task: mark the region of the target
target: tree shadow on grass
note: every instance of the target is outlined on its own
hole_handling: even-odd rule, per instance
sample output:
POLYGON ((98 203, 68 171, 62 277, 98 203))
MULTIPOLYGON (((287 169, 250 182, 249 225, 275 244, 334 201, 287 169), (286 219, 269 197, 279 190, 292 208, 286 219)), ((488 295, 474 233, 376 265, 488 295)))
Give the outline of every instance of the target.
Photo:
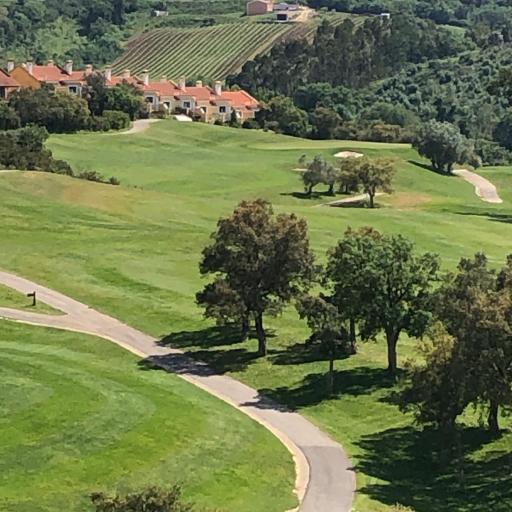
POLYGON ((481 217, 486 219, 490 221, 505 223, 509 224, 512 223, 512 214, 501 214, 488 211, 481 212, 469 211, 465 212, 459 211, 454 213, 458 215, 467 216, 481 217))
POLYGON ((356 469, 365 473, 380 481, 368 484, 360 490, 375 500, 391 505, 397 503, 414 508, 418 512, 481 512, 490 510, 503 512, 512 510, 512 455, 503 451, 488 454, 484 460, 471 458, 471 454, 494 439, 488 432, 477 428, 468 428, 461 431, 459 444, 454 439, 450 442, 437 431, 427 429, 422 431, 411 426, 392 429, 363 437, 358 444, 363 452, 356 469))
POLYGON ((182 375, 186 374, 206 376, 211 375, 242 371, 258 358, 258 354, 241 348, 230 350, 202 350, 190 351, 185 354, 176 353, 150 357, 142 360, 138 363, 139 367, 144 370, 163 370, 182 375))
POLYGON ((331 194, 327 191, 319 192, 314 190, 310 195, 306 192, 284 192, 279 194, 282 196, 291 196, 298 199, 307 200, 313 200, 326 197, 334 198, 336 195, 331 194))
POLYGON ((291 410, 297 410, 318 404, 326 400, 338 398, 345 395, 354 396, 366 395, 380 389, 392 388, 395 383, 385 370, 365 367, 359 367, 348 370, 335 371, 334 392, 331 396, 327 394, 328 375, 328 365, 326 361, 326 368, 324 373, 313 373, 305 376, 300 385, 296 387, 289 387, 267 388, 258 390, 260 394, 287 406, 291 410))
POLYGON ((439 171, 435 169, 434 168, 433 166, 413 160, 408 160, 407 162, 415 166, 429 171, 441 176, 449 177, 453 177, 454 175, 450 173, 442 172, 439 171))
MULTIPOLYGON (((217 373, 222 374, 244 370, 259 357, 256 351, 250 351, 245 348, 226 348, 244 342, 239 325, 231 325, 215 326, 195 331, 183 331, 172 333, 163 337, 159 342, 161 346, 174 348, 186 351, 188 357, 207 364, 217 373)), ((267 338, 275 337, 275 332, 267 329, 267 338)), ((255 333, 252 329, 249 333, 249 338, 255 338, 255 333)))
POLYGON ((181 331, 171 333, 162 337, 158 344, 165 346, 171 346, 175 348, 185 349, 189 347, 198 346, 206 348, 211 347, 231 345, 237 344, 243 341, 240 327, 236 325, 228 325, 224 326, 214 326, 195 331, 181 331))
MULTIPOLYGON (((304 364, 322 361, 328 361, 328 356, 319 343, 298 342, 294 344, 287 346, 287 348, 276 353, 271 359, 272 363, 276 365, 291 365, 304 364)), ((341 355, 336 359, 341 360, 346 359, 349 355, 341 355)))
MULTIPOLYGON (((365 199, 350 201, 343 202, 326 205, 327 206, 335 208, 345 208, 362 209, 360 208, 367 209, 371 209, 369 205, 369 200, 365 198, 365 199)), ((373 208, 374 210, 378 209, 382 207, 379 203, 375 202, 373 208)))

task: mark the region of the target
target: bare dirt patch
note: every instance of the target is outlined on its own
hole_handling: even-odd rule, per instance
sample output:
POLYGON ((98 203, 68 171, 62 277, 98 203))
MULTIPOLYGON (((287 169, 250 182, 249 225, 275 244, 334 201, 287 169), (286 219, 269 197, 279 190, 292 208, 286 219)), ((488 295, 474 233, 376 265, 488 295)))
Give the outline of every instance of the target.
POLYGON ((432 201, 432 197, 426 194, 418 194, 407 192, 398 192, 393 195, 390 199, 390 204, 395 208, 401 210, 414 210, 419 208, 423 205, 430 203, 432 201))

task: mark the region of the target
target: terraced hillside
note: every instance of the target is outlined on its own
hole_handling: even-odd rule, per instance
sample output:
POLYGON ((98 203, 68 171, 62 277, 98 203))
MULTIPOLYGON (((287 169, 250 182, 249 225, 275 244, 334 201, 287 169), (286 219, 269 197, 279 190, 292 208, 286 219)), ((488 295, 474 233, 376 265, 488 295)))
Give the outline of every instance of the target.
POLYGON ((246 23, 217 24, 211 27, 179 29, 158 29, 144 34, 131 40, 128 44, 125 52, 114 64, 114 71, 118 72, 128 68, 134 73, 138 73, 147 68, 154 77, 168 76, 175 79, 183 75, 189 77, 200 77, 210 79, 222 79, 241 68, 244 63, 259 53, 269 50, 277 41, 290 37, 305 37, 314 30, 315 23, 278 24, 270 23, 246 23))

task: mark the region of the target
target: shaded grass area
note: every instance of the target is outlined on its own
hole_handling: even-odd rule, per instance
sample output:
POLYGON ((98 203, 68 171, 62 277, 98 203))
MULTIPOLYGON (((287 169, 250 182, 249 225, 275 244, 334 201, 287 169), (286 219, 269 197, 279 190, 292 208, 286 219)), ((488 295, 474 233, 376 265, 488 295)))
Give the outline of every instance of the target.
POLYGON ((287 451, 269 432, 242 414, 175 376, 162 372, 140 372, 136 357, 107 342, 88 336, 35 327, 29 327, 3 321, 0 325, 0 364, 2 371, 0 382, 0 471, 0 509, 18 512, 66 510, 70 512, 92 510, 88 497, 91 492, 99 490, 124 492, 146 486, 183 482, 185 496, 200 504, 225 511, 282 511, 293 506, 293 464, 287 451))
MULTIPOLYGON (((508 478, 492 470, 493 462, 510 452, 512 440, 508 433, 500 440, 472 443, 472 432, 478 421, 470 416, 467 430, 468 492, 458 492, 455 462, 440 466, 435 454, 437 440, 413 427, 410 416, 401 414, 391 399, 393 390, 385 375, 385 347, 381 340, 361 345, 358 355, 336 362, 336 395, 328 400, 324 393, 328 363, 315 347, 304 347, 308 331, 292 309, 266 323, 272 335, 268 359, 255 358, 257 341, 253 338, 240 344, 236 329, 221 330, 204 321, 194 301, 194 293, 204 285, 196 266, 220 215, 228 215, 240 199, 263 197, 273 201, 277 212, 292 211, 308 220, 312 245, 320 261, 324 260, 326 250, 340 238, 347 227, 371 225, 387 233, 400 233, 413 239, 420 249, 440 253, 445 268, 453 269, 460 257, 485 250, 494 266, 502 263, 510 248, 512 205, 512 174, 509 168, 488 168, 481 173, 496 183, 504 202, 501 206, 482 203, 475 195, 472 186, 456 178, 439 175, 420 167, 427 164, 407 145, 294 139, 261 132, 161 121, 144 134, 136 136, 83 135, 51 137, 51 145, 57 157, 120 178, 124 186, 112 187, 34 173, 9 174, 0 179, 0 213, 2 217, 2 266, 53 287, 186 351, 216 368, 220 372, 230 374, 308 417, 345 446, 356 464, 359 491, 355 507, 358 512, 384 512, 396 501, 416 508, 417 512, 486 510, 489 503, 499 508, 512 494, 501 480, 508 478), (293 196, 302 191, 300 178, 294 170, 301 155, 330 157, 342 149, 395 158, 397 173, 394 195, 379 197, 379 209, 315 207, 325 201, 319 186, 319 196, 307 201, 293 196), (479 473, 483 483, 475 490, 479 473)), ((414 357, 414 341, 405 339, 399 343, 399 358, 414 357)))

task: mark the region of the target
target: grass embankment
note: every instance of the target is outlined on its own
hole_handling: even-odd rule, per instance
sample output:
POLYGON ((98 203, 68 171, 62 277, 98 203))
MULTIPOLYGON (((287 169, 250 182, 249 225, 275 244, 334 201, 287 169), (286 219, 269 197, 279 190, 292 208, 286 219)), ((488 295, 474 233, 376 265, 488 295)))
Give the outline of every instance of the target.
POLYGON ((5 307, 29 311, 32 312, 57 315, 62 313, 54 309, 40 301, 36 301, 36 305, 33 306, 32 298, 30 298, 10 288, 0 285, 0 307, 5 307))
POLYGON ((293 465, 278 440, 243 414, 172 375, 156 371, 145 371, 137 366, 137 358, 108 342, 88 336, 5 322, 0 323, 0 364, 2 371, 0 382, 0 469, 0 509, 16 512, 91 510, 88 495, 94 491, 125 491, 146 486, 183 482, 185 496, 203 505, 233 512, 270 510, 281 512, 293 505, 294 498, 285 491, 293 487, 293 465), (254 472, 255 467, 267 470, 254 472))
MULTIPOLYGON (((422 167, 426 163, 406 145, 305 141, 256 132, 238 131, 225 128, 162 122, 140 136, 85 135, 53 137, 50 143, 57 157, 121 178, 123 187, 112 187, 34 173, 4 175, 0 181, 0 212, 2 216, 2 266, 51 286, 188 351, 219 369, 272 395, 312 419, 347 448, 357 468, 359 492, 355 508, 360 512, 381 512, 397 501, 413 507, 419 512, 469 511, 502 504, 511 494, 506 459, 512 445, 512 435, 494 443, 474 430, 464 435, 468 456, 465 466, 466 488, 460 486, 457 479, 460 469, 431 461, 430 454, 439 444, 429 435, 413 428, 411 418, 400 413, 390 399, 392 391, 384 375, 385 346, 380 342, 361 345, 359 355, 337 362, 337 396, 326 400, 323 394, 327 364, 319 354, 305 350, 303 342, 308 333, 292 309, 267 324, 276 334, 270 341, 270 356, 264 360, 255 359, 256 342, 238 343, 236 337, 216 329, 201 319, 201 311, 194 305, 194 294, 203 284, 197 269, 201 249, 205 246, 219 216, 229 214, 240 199, 262 197, 272 200, 277 211, 294 211, 308 220, 313 247, 321 260, 348 226, 371 225, 388 233, 401 233, 415 240, 419 249, 440 252, 445 268, 454 268, 459 258, 483 250, 497 266, 510 250, 512 182, 510 169, 486 170, 482 173, 497 184, 505 203, 491 206, 478 200, 471 186, 457 178, 438 175, 422 167), (363 209, 316 207, 330 198, 301 199, 299 175, 292 170, 301 154, 330 156, 339 151, 352 149, 366 154, 394 157, 398 171, 394 195, 379 198, 381 209, 363 209)), ((399 346, 400 361, 413 354, 413 343, 402 339, 399 346)))

